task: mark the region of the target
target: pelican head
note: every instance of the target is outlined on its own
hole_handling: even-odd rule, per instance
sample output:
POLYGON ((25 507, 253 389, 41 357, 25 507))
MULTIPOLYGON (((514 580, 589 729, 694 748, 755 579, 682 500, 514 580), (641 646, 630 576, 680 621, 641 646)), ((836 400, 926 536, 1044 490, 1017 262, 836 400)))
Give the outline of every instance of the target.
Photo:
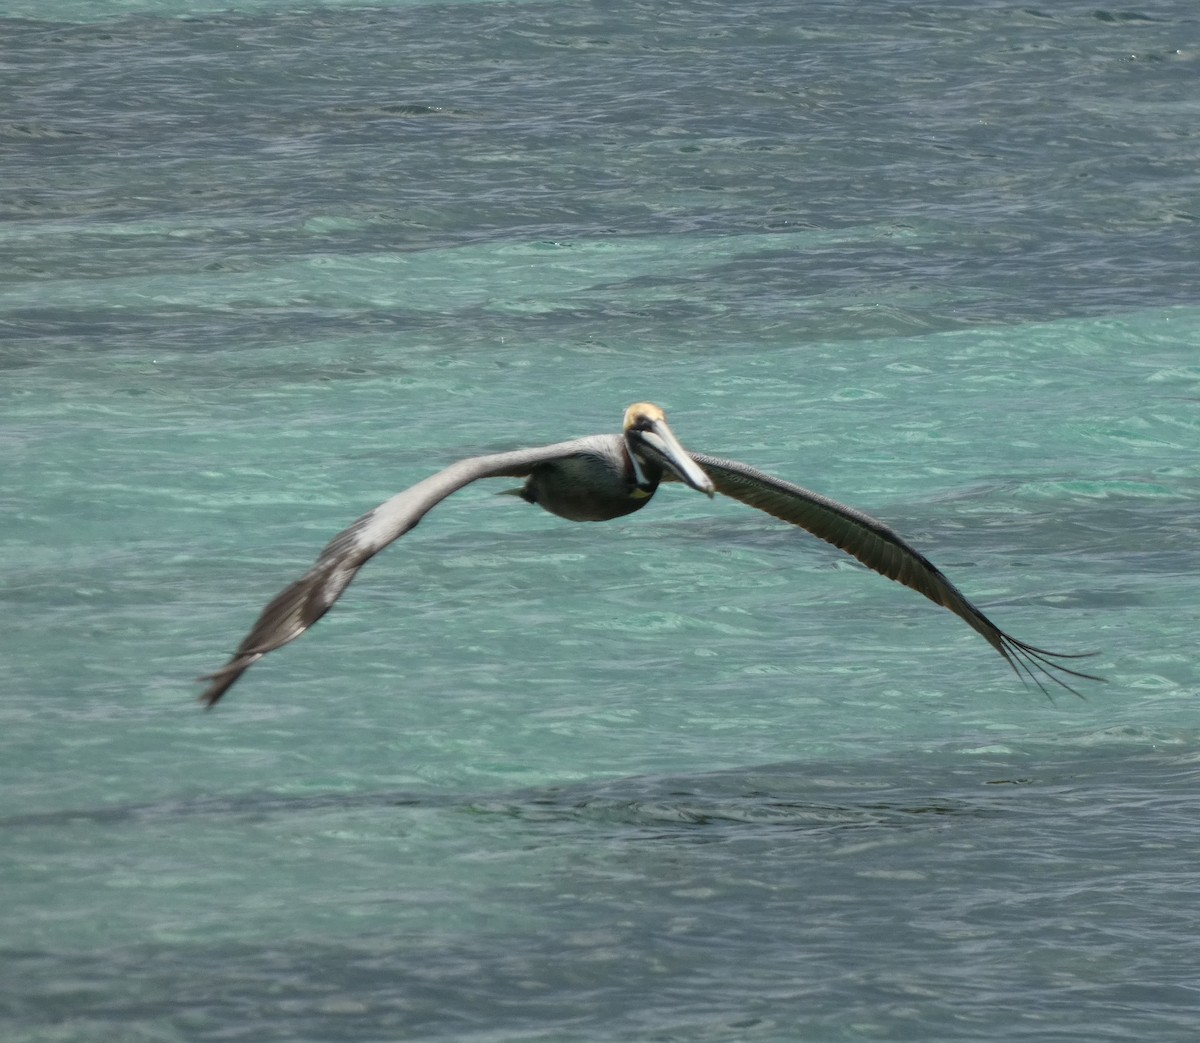
POLYGON ((667 423, 664 411, 652 403, 640 402, 629 406, 625 413, 623 424, 623 433, 639 486, 649 485, 641 463, 648 447, 655 459, 664 462, 689 486, 712 497, 716 490, 710 478, 689 455, 675 437, 667 423))

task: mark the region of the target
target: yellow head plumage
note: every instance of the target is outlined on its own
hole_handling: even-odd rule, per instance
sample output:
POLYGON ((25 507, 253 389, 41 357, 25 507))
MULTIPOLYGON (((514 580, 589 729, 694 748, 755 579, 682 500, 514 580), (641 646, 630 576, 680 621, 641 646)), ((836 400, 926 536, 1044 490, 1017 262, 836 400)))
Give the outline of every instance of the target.
POLYGON ((646 402, 638 402, 629 406, 624 415, 623 430, 628 431, 641 425, 654 422, 661 423, 665 422, 665 413, 659 406, 646 402))

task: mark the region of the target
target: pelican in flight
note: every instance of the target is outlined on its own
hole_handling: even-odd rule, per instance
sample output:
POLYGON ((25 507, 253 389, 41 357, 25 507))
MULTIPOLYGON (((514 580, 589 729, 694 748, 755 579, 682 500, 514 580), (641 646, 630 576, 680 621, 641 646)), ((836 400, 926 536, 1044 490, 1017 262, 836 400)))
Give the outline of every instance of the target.
POLYGON ((660 407, 643 401, 626 409, 622 434, 599 434, 545 446, 462 459, 375 507, 331 540, 312 567, 268 604, 226 665, 200 680, 210 682, 199 700, 211 708, 248 668, 266 655, 299 637, 331 608, 364 563, 417 525, 434 506, 468 484, 483 478, 525 478, 524 485, 513 493, 569 521, 606 521, 644 508, 662 481, 678 481, 712 498, 717 491, 801 528, 851 555, 871 569, 910 588, 957 615, 981 635, 1023 680, 1031 680, 1045 693, 1044 678, 1075 692, 1065 677, 1102 680, 1063 665, 1059 660, 1081 657, 1049 651, 1017 639, 993 623, 929 559, 883 523, 855 509, 732 460, 684 450, 672 432, 660 407))

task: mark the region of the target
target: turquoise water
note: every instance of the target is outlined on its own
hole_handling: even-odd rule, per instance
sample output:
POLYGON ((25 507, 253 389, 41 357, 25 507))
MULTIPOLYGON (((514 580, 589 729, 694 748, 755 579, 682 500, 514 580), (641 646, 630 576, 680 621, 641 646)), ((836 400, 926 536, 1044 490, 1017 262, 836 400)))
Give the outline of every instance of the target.
POLYGON ((4 1041, 1194 1040, 1200 1032, 1195 624, 1200 420, 1199 22, 1191 2, 1105 12, 1088 5, 489 3, 344 5, 15 2, 0 35, 5 177, 0 189, 0 667, 0 1031, 4 1041), (763 514, 669 486, 641 513, 601 525, 567 524, 482 484, 458 494, 374 562, 312 633, 253 668, 212 713, 197 708, 193 678, 219 666, 269 597, 305 569, 331 535, 376 503, 462 456, 616 429, 628 403, 661 402, 685 446, 749 463, 875 513, 910 537, 1004 628, 1053 650, 1097 652, 1083 699, 1028 690, 963 623, 763 514))

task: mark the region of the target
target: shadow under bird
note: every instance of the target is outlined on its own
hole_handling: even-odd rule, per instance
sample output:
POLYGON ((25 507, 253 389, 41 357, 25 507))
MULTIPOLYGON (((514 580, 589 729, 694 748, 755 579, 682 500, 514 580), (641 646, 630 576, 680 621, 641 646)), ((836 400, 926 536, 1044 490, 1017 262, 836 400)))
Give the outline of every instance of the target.
POLYGON ((439 502, 470 483, 483 478, 525 478, 518 496, 570 521, 605 521, 642 509, 663 481, 678 481, 710 497, 719 492, 801 528, 858 559, 869 568, 916 591, 963 619, 995 649, 1022 679, 1029 679, 1045 693, 1044 678, 1074 693, 1065 677, 1102 680, 1064 665, 1060 660, 1081 657, 1048 651, 1015 638, 994 624, 926 557, 885 524, 853 508, 764 473, 744 463, 684 450, 667 424, 663 410, 651 403, 637 403, 626 409, 622 434, 598 434, 546 446, 473 457, 457 462, 377 506, 332 539, 307 572, 270 601, 227 664, 202 680, 210 682, 199 700, 212 707, 249 667, 266 655, 299 637, 331 608, 365 562, 414 527, 439 502))

